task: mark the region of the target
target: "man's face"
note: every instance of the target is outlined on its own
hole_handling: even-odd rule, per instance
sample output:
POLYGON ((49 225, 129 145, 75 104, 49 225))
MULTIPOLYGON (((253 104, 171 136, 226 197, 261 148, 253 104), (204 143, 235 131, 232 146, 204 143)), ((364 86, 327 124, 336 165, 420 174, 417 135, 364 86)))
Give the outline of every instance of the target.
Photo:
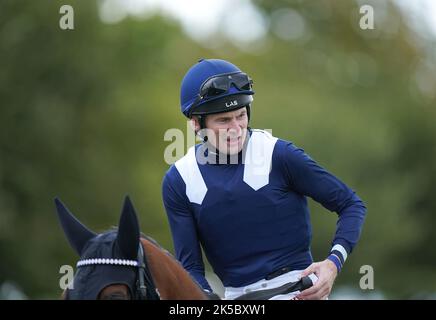
MULTIPOLYGON (((246 107, 237 110, 217 114, 207 115, 205 123, 207 129, 206 133, 208 137, 208 141, 218 150, 222 153, 230 155, 239 153, 242 149, 247 135, 248 117, 246 107)), ((199 126, 197 118, 195 119, 196 125, 199 126)))

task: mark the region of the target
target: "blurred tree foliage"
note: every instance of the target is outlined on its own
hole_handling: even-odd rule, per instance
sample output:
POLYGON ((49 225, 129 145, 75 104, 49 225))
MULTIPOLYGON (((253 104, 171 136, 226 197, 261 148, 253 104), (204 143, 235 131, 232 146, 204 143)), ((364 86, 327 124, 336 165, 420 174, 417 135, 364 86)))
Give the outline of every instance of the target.
MULTIPOLYGON (((248 42, 242 50, 228 42, 213 49, 205 49, 185 36, 174 21, 158 16, 142 19, 128 18, 116 24, 105 24, 100 21, 96 1, 71 1, 75 11, 75 30, 65 32, 58 27, 60 1, 26 1, 6 0, 0 3, 0 282, 15 281, 30 298, 56 298, 59 294, 59 267, 63 264, 75 265, 76 256, 65 240, 55 215, 53 198, 58 195, 82 221, 97 232, 117 224, 123 196, 130 193, 139 213, 142 230, 171 251, 172 244, 160 193, 161 180, 168 166, 162 156, 168 143, 162 140, 167 128, 179 128, 186 132, 186 123, 178 108, 179 84, 185 72, 200 57, 216 57, 230 60, 254 77, 256 90, 252 126, 272 129, 274 135, 294 142, 353 188, 367 204, 368 213, 361 239, 336 284, 359 288, 359 266, 372 265, 375 272, 375 287, 389 298, 405 298, 436 291, 436 251, 431 248, 435 242, 436 200, 432 193, 436 188, 436 156, 435 95, 423 94, 418 84, 431 85, 435 70, 435 39, 422 45, 421 36, 409 29, 396 6, 385 0, 383 24, 378 25, 376 6, 376 30, 358 29, 359 5, 351 1, 255 1, 256 5, 270 23, 269 34, 256 48, 248 42), (280 37, 280 17, 297 13, 304 23, 302 36, 290 41, 280 37), (429 64, 424 63, 430 51, 434 55, 429 64)), ((313 251, 315 260, 323 259, 328 251, 335 228, 336 217, 312 202, 312 219, 314 227, 313 251)))

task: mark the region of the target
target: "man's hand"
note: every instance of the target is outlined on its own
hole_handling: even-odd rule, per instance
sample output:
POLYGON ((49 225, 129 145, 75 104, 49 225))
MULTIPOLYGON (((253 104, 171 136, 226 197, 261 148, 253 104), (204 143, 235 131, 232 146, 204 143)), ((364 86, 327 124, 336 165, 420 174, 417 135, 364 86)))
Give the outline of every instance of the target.
POLYGON ((296 298, 302 300, 323 300, 327 298, 331 291, 338 272, 336 267, 334 263, 327 259, 326 260, 312 264, 302 272, 301 277, 307 276, 313 272, 318 278, 314 286, 302 291, 296 298))

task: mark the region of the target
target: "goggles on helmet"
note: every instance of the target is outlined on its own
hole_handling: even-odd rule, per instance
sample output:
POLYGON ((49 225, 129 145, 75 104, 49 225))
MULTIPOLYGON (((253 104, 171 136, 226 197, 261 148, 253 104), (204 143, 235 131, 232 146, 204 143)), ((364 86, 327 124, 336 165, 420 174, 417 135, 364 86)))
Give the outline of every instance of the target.
POLYGON ((203 102, 220 96, 228 92, 232 85, 236 87, 239 91, 252 91, 252 87, 253 81, 247 74, 240 72, 231 73, 214 76, 206 80, 200 87, 197 99, 196 99, 192 105, 190 112, 191 115, 196 113, 196 109, 199 104, 203 102))
POLYGON ((206 80, 200 87, 199 94, 201 99, 207 99, 218 96, 227 92, 232 84, 239 90, 251 90, 253 81, 248 75, 244 73, 238 72, 239 73, 222 74, 224 75, 215 76, 206 80))

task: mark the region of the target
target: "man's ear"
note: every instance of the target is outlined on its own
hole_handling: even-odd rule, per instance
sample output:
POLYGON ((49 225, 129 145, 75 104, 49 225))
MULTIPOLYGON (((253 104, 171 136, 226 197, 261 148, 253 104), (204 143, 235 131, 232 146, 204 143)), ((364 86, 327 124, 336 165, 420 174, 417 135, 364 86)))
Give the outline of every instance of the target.
POLYGON ((197 116, 193 116, 190 120, 189 122, 191 127, 194 131, 194 132, 198 133, 196 132, 200 131, 200 125, 199 120, 197 116))

